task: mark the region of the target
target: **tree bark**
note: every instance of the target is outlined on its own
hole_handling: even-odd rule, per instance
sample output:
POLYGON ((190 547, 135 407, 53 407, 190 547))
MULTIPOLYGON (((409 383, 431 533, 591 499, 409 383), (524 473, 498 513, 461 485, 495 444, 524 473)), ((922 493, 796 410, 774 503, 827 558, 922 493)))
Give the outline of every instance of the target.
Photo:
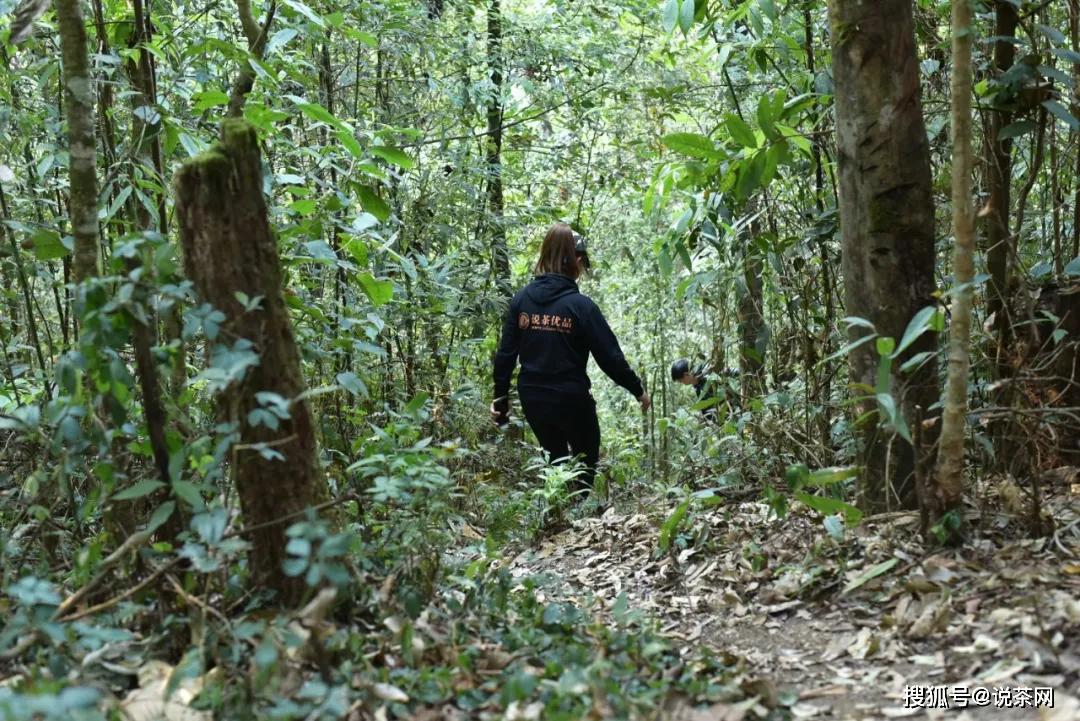
POLYGON ((56 12, 59 29, 64 83, 65 106, 68 131, 70 162, 70 212, 74 246, 74 279, 77 284, 99 273, 99 243, 97 209, 96 153, 92 83, 88 68, 87 39, 79 0, 56 0, 56 12))
MULTIPOLYGON (((860 0, 830 0, 829 8, 834 67, 845 300, 847 314, 871 320, 879 334, 899 340, 914 313, 934 302, 934 217, 928 142, 924 125, 910 0, 880 0, 871 4, 860 0)), ((862 429, 860 504, 869 511, 914 506, 915 453, 911 444, 875 425, 872 413, 862 429)), ((906 419, 916 418, 915 407, 928 408, 937 398, 936 372, 932 363, 903 378, 895 370, 907 356, 935 347, 932 334, 925 334, 892 366, 888 390, 906 419)), ((854 349, 850 356, 850 379, 864 396, 875 388, 878 360, 873 342, 854 349)), ((878 407, 873 399, 861 403, 864 413, 878 407)), ((852 339, 863 331, 855 327, 852 339)))
MULTIPOLYGON (((994 339, 993 343, 994 375, 999 379, 1009 375, 1006 349, 1010 346, 1011 324, 1008 309, 1009 260, 1012 241, 1009 228, 1009 216, 1011 205, 1012 139, 999 140, 1000 131, 1012 121, 1012 114, 1005 110, 991 110, 985 136, 984 153, 987 165, 986 171, 989 185, 986 230, 986 260, 990 278, 987 291, 987 314, 993 317, 994 339)), ((1006 38, 1014 36, 1019 20, 1016 7, 1006 0, 996 0, 995 5, 995 37, 1006 38)), ((996 74, 999 78, 1012 67, 1015 57, 1015 46, 1006 40, 997 40, 994 45, 993 65, 996 74)))
MULTIPOLYGON (((764 390, 764 379, 766 347, 763 336, 765 328, 762 272, 764 267, 762 255, 755 242, 761 231, 760 220, 755 216, 745 234, 745 243, 743 259, 743 276, 745 291, 738 300, 737 314, 740 338, 740 374, 742 378, 741 394, 744 400, 760 395, 764 390)), ((748 210, 756 215, 757 209, 752 202, 748 210)), ((716 372, 724 372, 723 367, 716 367, 716 372)))
MULTIPOLYGON (((224 389, 217 402, 224 420, 239 423, 240 446, 233 451, 233 472, 246 525, 258 526, 324 501, 327 492, 317 464, 314 427, 307 402, 300 397, 304 390, 299 356, 283 296, 279 258, 263 198, 259 149, 255 129, 240 119, 227 119, 222 126, 222 138, 215 148, 183 165, 174 182, 186 274, 191 278, 200 297, 226 315, 220 337, 250 340, 259 356, 258 366, 248 369, 241 380, 224 389), (277 428, 253 424, 250 414, 261 407, 256 394, 272 392, 289 402, 289 417, 281 419, 277 428), (262 301, 257 309, 246 310, 236 298, 238 291, 262 301), (270 448, 282 457, 270 461, 252 447, 270 448)), ((296 603, 304 591, 302 580, 286 576, 282 569, 286 547, 285 523, 258 528, 250 536, 253 545, 249 560, 255 583, 275 589, 285 604, 296 603)))
MULTIPOLYGON (((261 27, 255 20, 251 7, 250 0, 236 0, 238 14, 248 45, 249 52, 256 59, 261 59, 269 36, 269 29, 276 11, 276 2, 271 2, 264 23, 261 27)), ((233 86, 228 105, 227 118, 242 118, 246 98, 254 86, 255 74, 249 62, 244 62, 233 86)))
MULTIPOLYGON (((37 322, 33 307, 33 296, 25 269, 22 262, 21 251, 16 242, 13 230, 6 222, 12 219, 8 206, 5 192, 0 186, 0 220, 5 221, 5 228, 18 283, 25 304, 26 312, 29 344, 34 349, 40 371, 44 377, 48 372, 39 336, 37 322)), ((13 337, 16 330, 17 313, 13 313, 11 317, 11 330, 13 337)), ((13 297, 9 302, 14 305, 13 297)))
POLYGON ((969 363, 969 352, 974 270, 974 212, 972 196, 972 178, 973 166, 971 118, 972 71, 972 35, 974 31, 969 0, 955 0, 952 4, 952 54, 953 64, 951 80, 952 138, 952 189, 954 252, 954 284, 948 354, 948 368, 937 463, 937 484, 923 492, 921 500, 924 511, 924 535, 929 534, 929 525, 938 523, 947 513, 956 511, 963 500, 964 441, 969 363))
POLYGON ((501 292, 507 296, 511 296, 509 260, 504 222, 504 205, 501 155, 503 103, 502 94, 504 69, 501 38, 502 34, 500 0, 489 0, 487 11, 487 56, 489 73, 492 84, 491 98, 487 106, 487 137, 486 142, 487 178, 487 215, 491 233, 492 264, 496 282, 501 292))
MULTIPOLYGON (((1074 193, 1073 198, 1073 220, 1071 238, 1071 251, 1070 258, 1075 258, 1080 255, 1080 147, 1078 147, 1073 180, 1074 193)), ((1080 52, 1080 0, 1069 0, 1070 43, 1073 51, 1080 52)), ((1080 64, 1073 64, 1074 87, 1080 88, 1080 64)), ((1074 101, 1071 106, 1074 117, 1080 112, 1080 101, 1074 101)))
MULTIPOLYGON (((151 53, 144 47, 150 40, 149 20, 144 11, 143 0, 133 0, 134 28, 130 44, 139 51, 138 61, 128 60, 126 68, 134 92, 130 96, 132 110, 131 145, 134 149, 134 161, 131 166, 131 183, 136 186, 140 173, 161 182, 155 157, 160 157, 158 138, 160 119, 155 123, 148 122, 148 114, 156 104, 154 73, 151 63, 151 53)), ((146 303, 147 317, 129 316, 138 381, 142 392, 144 413, 152 451, 159 476, 167 487, 171 482, 166 428, 168 420, 162 397, 158 366, 152 353, 157 341, 157 316, 146 303)), ((133 228, 138 232, 151 230, 154 219, 148 209, 131 195, 128 206, 133 228)), ((174 539, 184 528, 184 516, 175 512, 157 533, 161 538, 174 539)), ((157 228, 164 233, 164 189, 156 193, 157 228)), ((167 501, 168 487, 158 490, 152 500, 159 504, 167 501)), ((169 326, 178 331, 175 337, 179 339, 180 318, 172 317, 169 326)), ((139 263, 132 258, 128 264, 129 271, 134 271, 139 263)), ((183 340, 180 339, 179 363, 183 364, 183 340)), ((145 301, 145 291, 138 290, 139 301, 145 301)), ((174 307, 168 314, 175 316, 179 310, 174 307)))

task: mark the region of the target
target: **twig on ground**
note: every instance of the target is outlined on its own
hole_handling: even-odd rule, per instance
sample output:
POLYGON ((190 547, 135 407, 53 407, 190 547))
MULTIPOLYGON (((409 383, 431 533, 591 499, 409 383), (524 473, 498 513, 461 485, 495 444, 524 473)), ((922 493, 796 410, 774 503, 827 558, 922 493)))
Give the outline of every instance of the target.
POLYGON ((171 568, 179 563, 182 559, 178 557, 160 567, 156 568, 153 572, 133 587, 110 599, 65 617, 56 619, 65 622, 71 622, 106 610, 131 597, 151 584, 161 575, 171 568))
POLYGON ((152 534, 144 530, 133 534, 126 539, 115 551, 102 561, 95 576, 61 603, 52 616, 53 620, 58 620, 99 585, 104 579, 110 568, 121 560, 129 552, 144 544, 150 539, 152 534))

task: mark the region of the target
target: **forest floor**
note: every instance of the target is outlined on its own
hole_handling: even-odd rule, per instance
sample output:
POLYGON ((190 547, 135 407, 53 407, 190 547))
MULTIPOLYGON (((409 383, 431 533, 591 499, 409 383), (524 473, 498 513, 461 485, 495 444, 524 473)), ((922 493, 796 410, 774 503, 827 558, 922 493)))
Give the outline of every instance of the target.
POLYGON ((602 516, 574 521, 571 528, 515 555, 507 564, 513 575, 536 577, 548 598, 608 612, 624 593, 627 607, 655 618, 661 632, 688 654, 704 647, 737 671, 750 702, 699 709, 675 704, 666 715, 676 721, 736 721, 764 716, 767 708, 787 707, 794 719, 917 719, 1077 721, 1080 711, 1080 469, 1062 469, 1047 477, 1045 506, 1057 525, 1054 534, 1030 540, 1006 509, 1017 496, 1015 486, 996 487, 989 496, 1002 498, 1001 508, 968 509, 969 542, 962 550, 926 551, 921 543, 916 513, 892 513, 868 518, 838 541, 825 531, 819 515, 797 504, 780 520, 761 502, 734 502, 690 511, 666 554, 658 549, 659 528, 672 510, 662 506, 610 507, 602 516), (909 696, 927 687, 948 687, 949 708, 929 708, 929 702, 909 696), (1053 688, 1053 707, 1033 708, 1035 688, 1053 688), (952 694, 954 688, 967 688, 974 700, 964 709, 952 694), (976 705, 980 687, 990 693, 987 705, 976 705))

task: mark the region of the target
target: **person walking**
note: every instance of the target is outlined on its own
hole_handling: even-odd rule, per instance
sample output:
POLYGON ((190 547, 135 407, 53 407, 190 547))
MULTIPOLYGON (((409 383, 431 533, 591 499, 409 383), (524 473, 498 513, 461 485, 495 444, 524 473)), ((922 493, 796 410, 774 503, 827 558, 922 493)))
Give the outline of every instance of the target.
POLYGON ((586 471, 578 481, 580 490, 592 490, 602 439, 586 366, 590 352, 603 372, 636 398, 645 412, 652 403, 639 378, 627 362, 615 336, 595 302, 579 292, 576 281, 590 266, 585 240, 567 225, 559 222, 549 229, 541 246, 533 280, 513 296, 503 324, 500 342, 493 361, 494 399, 489 409, 494 422, 501 425, 509 421, 509 390, 515 365, 520 361, 518 394, 526 421, 553 462, 581 455, 586 471))

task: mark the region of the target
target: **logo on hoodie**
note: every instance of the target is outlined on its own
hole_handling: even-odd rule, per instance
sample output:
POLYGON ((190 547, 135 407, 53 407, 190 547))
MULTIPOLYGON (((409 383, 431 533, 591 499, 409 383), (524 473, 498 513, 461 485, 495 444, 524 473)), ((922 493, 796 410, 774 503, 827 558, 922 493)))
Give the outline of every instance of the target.
POLYGON ((518 316, 518 325, 520 330, 549 331, 553 331, 568 334, 572 332, 573 328, 573 319, 569 317, 565 317, 552 314, 530 314, 523 312, 518 316))

